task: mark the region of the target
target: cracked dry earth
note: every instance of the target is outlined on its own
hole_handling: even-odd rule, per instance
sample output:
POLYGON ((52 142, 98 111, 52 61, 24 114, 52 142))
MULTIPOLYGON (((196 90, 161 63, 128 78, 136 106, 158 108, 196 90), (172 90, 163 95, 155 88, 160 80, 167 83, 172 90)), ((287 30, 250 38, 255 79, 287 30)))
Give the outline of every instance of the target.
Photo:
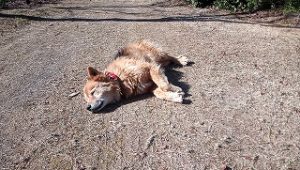
POLYGON ((15 20, 23 21, 22 16, 36 16, 24 19, 30 23, 13 31, 2 31, 0 45, 0 92, 1 96, 0 101, 0 147, 0 169, 101 169, 219 169, 285 169, 296 170, 300 168, 300 28, 285 28, 243 23, 212 14, 209 9, 195 9, 185 6, 172 6, 161 1, 97 1, 90 1, 63 1, 57 4, 50 4, 40 7, 29 9, 1 10, 1 14, 23 15, 15 20), (86 111, 82 93, 71 98, 70 93, 81 92, 86 76, 86 66, 94 66, 102 70, 111 61, 113 55, 119 47, 139 39, 148 39, 161 45, 164 50, 174 55, 182 54, 188 57, 195 63, 191 66, 167 71, 171 82, 183 87, 187 93, 185 104, 176 104, 160 100, 152 96, 144 96, 124 101, 100 114, 92 114, 86 111))

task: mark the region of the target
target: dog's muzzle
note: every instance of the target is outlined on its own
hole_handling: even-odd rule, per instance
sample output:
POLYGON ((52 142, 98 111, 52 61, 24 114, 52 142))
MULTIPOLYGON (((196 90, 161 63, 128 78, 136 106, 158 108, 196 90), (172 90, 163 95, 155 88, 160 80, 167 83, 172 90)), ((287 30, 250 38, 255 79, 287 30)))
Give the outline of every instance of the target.
POLYGON ((96 103, 90 104, 88 105, 86 109, 89 111, 93 112, 94 113, 99 112, 104 106, 104 100, 99 100, 95 102, 96 103))
POLYGON ((89 104, 86 109, 89 111, 93 111, 91 109, 92 106, 89 104))

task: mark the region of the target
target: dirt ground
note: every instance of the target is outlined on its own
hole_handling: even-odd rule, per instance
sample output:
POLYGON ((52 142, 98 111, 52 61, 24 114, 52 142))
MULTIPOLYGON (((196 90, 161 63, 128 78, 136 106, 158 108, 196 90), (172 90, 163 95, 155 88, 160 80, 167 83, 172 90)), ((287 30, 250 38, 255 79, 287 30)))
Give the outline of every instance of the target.
POLYGON ((12 9, 0 11, 1 32, 0 51, 0 166, 1 170, 12 169, 90 169, 94 170, 113 169, 196 169, 227 169, 281 169, 300 170, 300 28, 296 26, 290 27, 253 22, 246 22, 209 9, 196 9, 186 6, 170 6, 159 0, 124 1, 100 0, 83 1, 67 0, 57 4, 50 4, 30 9, 12 9), (195 63, 191 66, 167 71, 171 82, 180 86, 187 92, 185 104, 176 104, 160 100, 150 95, 127 100, 109 108, 101 114, 92 114, 85 110, 85 103, 81 92, 86 76, 86 66, 95 66, 101 70, 111 61, 113 55, 119 47, 139 39, 148 39, 161 45, 164 50, 174 55, 186 55, 195 63), (75 92, 81 93, 71 99, 69 95, 75 92))

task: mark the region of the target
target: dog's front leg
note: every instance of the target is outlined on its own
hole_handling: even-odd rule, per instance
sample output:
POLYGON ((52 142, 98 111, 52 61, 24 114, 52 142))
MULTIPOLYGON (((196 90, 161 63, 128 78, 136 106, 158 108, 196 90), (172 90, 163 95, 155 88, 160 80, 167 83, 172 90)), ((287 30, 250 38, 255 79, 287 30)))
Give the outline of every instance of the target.
POLYGON ((161 90, 163 89, 157 88, 153 91, 153 94, 158 98, 169 101, 181 103, 183 102, 183 97, 184 93, 183 92, 179 92, 165 91, 161 90))
POLYGON ((173 85, 168 82, 168 80, 163 71, 160 67, 155 65, 150 68, 150 73, 152 81, 157 85, 157 87, 153 92, 155 96, 161 99, 167 100, 170 101, 182 103, 184 93, 183 93, 181 88, 173 85))

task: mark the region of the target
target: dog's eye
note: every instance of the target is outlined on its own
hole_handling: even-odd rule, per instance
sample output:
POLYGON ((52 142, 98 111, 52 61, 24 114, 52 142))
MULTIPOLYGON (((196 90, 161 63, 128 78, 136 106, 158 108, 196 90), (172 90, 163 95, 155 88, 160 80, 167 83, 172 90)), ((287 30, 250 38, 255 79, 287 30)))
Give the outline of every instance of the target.
POLYGON ((94 95, 95 91, 91 91, 91 93, 89 94, 94 95))

